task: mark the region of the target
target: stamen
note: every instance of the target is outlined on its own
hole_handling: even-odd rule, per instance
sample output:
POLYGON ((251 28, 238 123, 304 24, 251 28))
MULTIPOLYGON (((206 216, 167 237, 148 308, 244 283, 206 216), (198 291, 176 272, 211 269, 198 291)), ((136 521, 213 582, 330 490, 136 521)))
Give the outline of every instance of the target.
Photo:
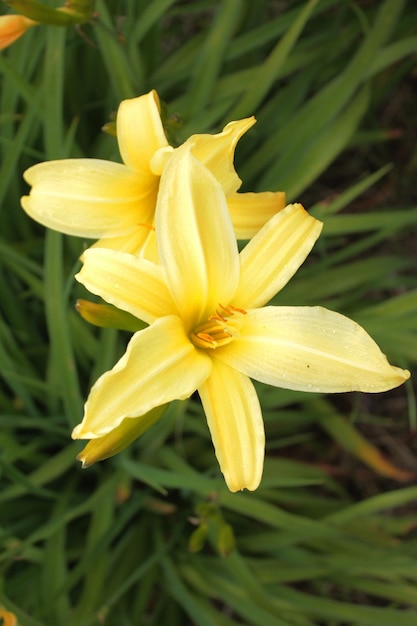
POLYGON ((231 316, 233 315, 233 311, 229 310, 232 309, 234 308, 230 305, 227 306, 229 307, 226 307, 220 303, 219 304, 220 308, 225 312, 227 316, 231 316))
POLYGON ((195 346, 201 348, 205 349, 209 348, 214 349, 217 347, 217 342, 211 336, 206 333, 202 333, 193 333, 191 338, 195 346))
POLYGON ((198 333, 197 336, 204 341, 206 341, 213 344, 216 344, 216 342, 212 336, 206 333, 198 333))
POLYGON ((238 312, 244 315, 248 314, 247 313, 247 311, 241 308, 236 307, 232 305, 229 305, 229 308, 233 310, 232 311, 238 312))
POLYGON ((214 349, 228 344, 234 339, 239 337, 240 320, 241 316, 247 313, 245 310, 231 305, 225 306, 219 303, 219 307, 214 314, 209 316, 206 322, 198 326, 191 334, 191 340, 196 347, 207 349, 207 348, 214 349))
POLYGON ((226 322, 226 318, 224 317, 216 310, 216 314, 214 315, 209 316, 208 321, 217 320, 221 322, 226 322))

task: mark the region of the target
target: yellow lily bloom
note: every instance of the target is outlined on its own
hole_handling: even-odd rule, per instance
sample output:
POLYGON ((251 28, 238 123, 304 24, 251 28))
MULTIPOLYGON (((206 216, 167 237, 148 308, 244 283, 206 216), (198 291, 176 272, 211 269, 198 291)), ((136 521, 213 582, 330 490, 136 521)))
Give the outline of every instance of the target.
POLYGON ((191 146, 183 146, 167 164, 161 183, 156 211, 156 228, 160 265, 124 252, 92 247, 83 254, 84 265, 76 278, 88 289, 112 304, 145 321, 149 326, 133 335, 124 355, 112 370, 102 375, 91 389, 83 420, 73 431, 73 438, 94 439, 106 437, 126 420, 134 417, 138 428, 141 415, 146 421, 148 412, 175 399, 185 399, 197 390, 204 408, 220 468, 231 491, 256 489, 261 479, 264 456, 264 430, 260 404, 251 379, 289 389, 320 392, 364 391, 373 392, 388 390, 399 385, 409 377, 409 373, 390 365, 376 344, 360 326, 340 314, 318 307, 263 306, 286 284, 306 258, 320 233, 322 225, 298 204, 289 205, 269 220, 239 254, 226 200, 221 186, 208 169, 194 157, 191 146))
POLYGON ((38 23, 22 15, 14 14, 0 16, 0 50, 4 49, 9 46, 20 37, 31 27, 38 24, 38 23))
MULTIPOLYGON (((97 159, 67 159, 40 163, 26 170, 24 178, 32 188, 29 195, 22 198, 22 207, 32 218, 47 227, 67 234, 100 240, 98 246, 142 254, 155 259, 153 223, 160 178, 167 163, 175 150, 168 142, 162 125, 158 95, 154 90, 140 97, 122 101, 117 112, 117 137, 123 164, 97 159)), ((227 195, 229 208, 237 238, 248 239, 256 233, 270 217, 285 206, 285 194, 281 192, 236 193, 242 183, 233 166, 235 148, 239 139, 255 122, 254 117, 228 123, 221 133, 215 135, 203 134, 193 136, 185 142, 192 146, 193 153, 214 175, 227 195)))

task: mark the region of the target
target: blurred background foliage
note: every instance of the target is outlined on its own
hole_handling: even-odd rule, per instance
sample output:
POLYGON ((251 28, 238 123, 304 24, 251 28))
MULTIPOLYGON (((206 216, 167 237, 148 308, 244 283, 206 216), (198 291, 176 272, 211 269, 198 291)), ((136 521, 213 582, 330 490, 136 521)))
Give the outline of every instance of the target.
POLYGON ((36 26, 0 55, 0 605, 15 614, 20 626, 190 626, 415 626, 417 621, 416 462, 416 406, 412 380, 398 390, 378 395, 350 394, 327 397, 258 386, 266 424, 267 449, 264 479, 257 492, 229 494, 220 475, 202 410, 196 398, 173 404, 163 418, 122 454, 82 471, 75 457, 82 446, 69 440, 72 426, 80 421, 84 399, 97 376, 114 364, 129 339, 127 333, 91 327, 74 312, 75 298, 86 295, 73 279, 80 252, 89 242, 46 231, 21 212, 19 198, 27 191, 21 172, 38 161, 81 156, 119 160, 116 139, 100 129, 113 119, 120 100, 156 89, 164 103, 165 123, 173 143, 182 141, 192 132, 216 132, 228 121, 254 114, 259 122, 239 143, 235 162, 245 190, 286 190, 289 201, 300 201, 324 222, 324 233, 303 268, 277 298, 275 303, 321 305, 343 312, 365 326, 395 365, 414 369, 417 358, 417 232, 416 151, 417 5, 414 0, 124 0, 97 0, 95 19, 79 28, 36 26))

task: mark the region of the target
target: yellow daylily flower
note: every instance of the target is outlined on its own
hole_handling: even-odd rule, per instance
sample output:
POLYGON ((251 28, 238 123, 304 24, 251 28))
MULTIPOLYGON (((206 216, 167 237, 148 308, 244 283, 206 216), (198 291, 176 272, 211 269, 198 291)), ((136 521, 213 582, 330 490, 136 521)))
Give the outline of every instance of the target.
POLYGON ((136 428, 152 409, 176 399, 186 399, 197 389, 204 408, 219 464, 230 490, 255 489, 261 480, 264 455, 264 431, 260 403, 250 378, 279 387, 303 391, 334 392, 358 390, 372 392, 388 390, 399 385, 409 377, 409 373, 390 365, 376 344, 358 324, 339 314, 320 307, 263 306, 286 284, 306 258, 320 233, 322 225, 298 204, 289 205, 269 220, 239 254, 226 200, 221 186, 208 169, 194 157, 190 146, 183 146, 167 164, 161 183, 156 212, 156 227, 160 264, 124 252, 92 247, 83 254, 83 266, 76 278, 89 290, 115 306, 146 322, 149 326, 133 335, 123 356, 112 370, 102 375, 91 389, 82 422, 73 430, 73 439, 94 439, 106 437, 126 420, 135 418, 136 428))
MULTIPOLYGON (((151 259, 155 258, 156 244, 153 228, 154 214, 160 179, 166 165, 175 150, 168 142, 162 125, 158 95, 154 90, 140 97, 122 101, 117 112, 117 137, 123 164, 97 159, 69 159, 40 163, 28 169, 23 176, 32 188, 29 195, 22 198, 22 207, 35 220, 47 227, 67 234, 100 240, 98 246, 142 254, 151 259)), ((228 198, 229 208, 237 238, 247 239, 254 235, 270 217, 285 206, 285 194, 281 192, 236 193, 242 183, 233 166, 234 151, 238 140, 255 122, 254 117, 228 123, 223 131, 215 135, 203 134, 191 136, 187 141, 196 157, 210 170, 219 182, 228 198)))
POLYGON ((38 24, 38 23, 22 15, 14 14, 0 16, 0 50, 4 49, 9 46, 20 37, 31 27, 38 24))

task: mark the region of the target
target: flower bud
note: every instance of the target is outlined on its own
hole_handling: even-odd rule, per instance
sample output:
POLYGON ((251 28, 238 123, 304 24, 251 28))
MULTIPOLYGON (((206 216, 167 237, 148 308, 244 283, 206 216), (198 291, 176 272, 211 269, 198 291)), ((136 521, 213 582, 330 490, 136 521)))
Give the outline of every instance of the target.
POLYGON ((235 536, 232 528, 229 524, 223 523, 219 529, 217 544, 218 549, 221 556, 225 557, 235 550, 236 546, 235 536))
POLYGON ((129 313, 121 310, 111 305, 105 304, 100 304, 82 299, 78 299, 76 303, 76 310, 83 318, 91 324, 99 327, 112 328, 134 332, 141 330, 146 327, 146 324, 129 313))
POLYGON ((15 615, 12 613, 0 607, 0 624, 3 626, 18 626, 18 623, 15 615))
POLYGON ((14 15, 6 15, 0 16, 0 50, 6 48, 19 38, 32 26, 38 23, 21 15, 12 14, 14 15))
POLYGON ((141 435, 153 424, 161 417, 165 410, 166 406, 160 406, 153 409, 144 415, 136 418, 127 418, 117 427, 105 435, 91 440, 76 458, 82 462, 82 467, 86 468, 97 462, 111 457, 119 453, 141 435))
POLYGON ((64 7, 56 8, 51 8, 43 4, 37 0, 5 0, 7 4, 22 15, 39 23, 58 26, 68 26, 85 23, 91 20, 94 14, 94 8, 95 0, 67 0, 64 7))
POLYGON ((203 522, 194 530, 190 536, 188 543, 188 550, 192 553, 196 553, 201 552, 205 544, 208 533, 209 528, 207 523, 203 522))

